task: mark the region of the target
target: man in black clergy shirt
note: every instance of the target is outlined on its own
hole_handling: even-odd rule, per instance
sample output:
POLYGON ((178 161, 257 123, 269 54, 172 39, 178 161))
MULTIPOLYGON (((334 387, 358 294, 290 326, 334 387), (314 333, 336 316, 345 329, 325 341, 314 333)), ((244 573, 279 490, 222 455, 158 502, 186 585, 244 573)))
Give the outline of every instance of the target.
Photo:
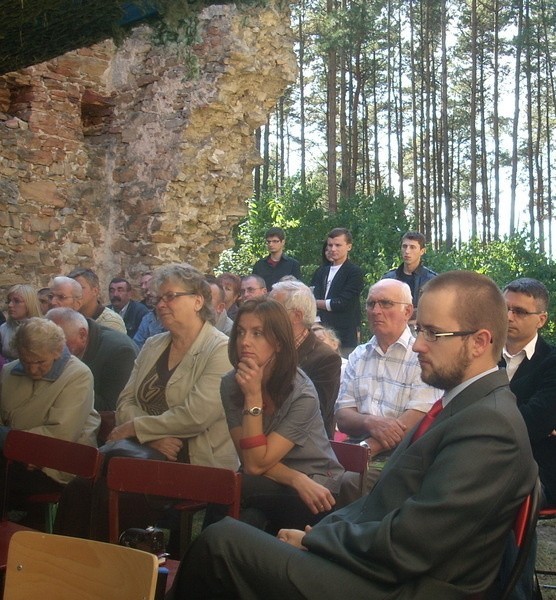
POLYGON ((259 259, 253 267, 252 274, 260 276, 264 279, 267 291, 271 290, 273 285, 285 276, 292 276, 297 279, 301 279, 300 265, 298 261, 286 255, 284 251, 286 241, 284 229, 277 227, 271 227, 266 233, 266 242, 269 252, 267 257, 259 259))
POLYGON ((193 543, 183 560, 173 591, 174 600, 220 598, 299 600, 307 598, 369 600, 459 600, 484 593, 495 579, 517 510, 536 482, 537 472, 525 426, 504 371, 497 366, 507 331, 506 305, 500 291, 491 279, 473 272, 455 271, 442 274, 426 284, 418 308, 416 350, 425 382, 446 391, 444 397, 430 410, 438 416, 433 420, 428 416, 400 442, 370 494, 322 519, 317 525, 304 531, 282 529, 276 538, 229 517, 210 527, 193 543))

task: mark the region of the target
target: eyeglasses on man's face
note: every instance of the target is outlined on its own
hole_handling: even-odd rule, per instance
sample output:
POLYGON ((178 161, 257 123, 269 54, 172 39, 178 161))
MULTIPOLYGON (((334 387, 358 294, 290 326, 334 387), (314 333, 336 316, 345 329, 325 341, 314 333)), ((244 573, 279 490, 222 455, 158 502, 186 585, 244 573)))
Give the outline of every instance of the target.
POLYGON ((251 287, 247 287, 249 288, 241 289, 240 294, 240 295, 244 295, 247 293, 252 294, 259 290, 261 290, 264 288, 260 287, 255 288, 251 287))
POLYGON ((524 318, 527 316, 545 314, 546 311, 528 311, 524 308, 518 307, 507 306, 507 311, 513 313, 515 317, 520 318, 524 318))
POLYGON ((422 334, 425 340, 429 342, 436 342, 438 338, 451 337, 461 337, 474 334, 479 330, 458 331, 448 332, 438 332, 431 328, 415 325, 415 331, 417 335, 422 334))
POLYGON ((373 310, 377 304, 378 304, 381 309, 386 310, 390 309, 394 307, 394 305, 409 305, 409 303, 389 300, 367 300, 366 305, 368 309, 373 310))
POLYGON ((188 292, 178 292, 170 291, 158 296, 152 296, 151 302, 152 300, 153 305, 158 305, 163 300, 165 304, 169 304, 174 301, 177 297, 186 296, 195 296, 199 294, 188 292))

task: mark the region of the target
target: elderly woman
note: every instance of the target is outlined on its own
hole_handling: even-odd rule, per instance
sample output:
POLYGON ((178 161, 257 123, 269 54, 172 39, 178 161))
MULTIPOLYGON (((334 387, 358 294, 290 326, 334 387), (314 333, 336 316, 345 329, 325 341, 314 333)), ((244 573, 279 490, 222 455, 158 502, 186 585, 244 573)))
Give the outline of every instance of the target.
POLYGON ((232 438, 240 455, 244 474, 242 484, 242 520, 273 533, 282 528, 302 528, 315 523, 333 508, 343 472, 327 439, 315 389, 308 377, 298 368, 293 332, 287 312, 281 304, 271 299, 258 298, 244 302, 240 307, 229 339, 229 357, 235 368, 222 379, 221 394, 232 438))
POLYGON ((41 317, 42 314, 36 290, 33 286, 25 284, 17 284, 10 288, 7 295, 7 312, 8 316, 7 321, 0 326, 1 353, 6 358, 11 360, 18 358, 17 351, 12 345, 12 341, 16 331, 22 321, 31 317, 41 317))
MULTIPOLYGON (((212 326, 211 290, 202 274, 190 267, 171 265, 155 271, 151 284, 158 318, 167 331, 147 340, 137 359, 129 380, 119 397, 116 416, 117 425, 110 435, 108 443, 101 449, 108 458, 115 455, 124 455, 187 462, 203 465, 237 469, 238 459, 229 434, 219 393, 221 376, 231 368, 227 355, 227 337, 212 326)), ((68 497, 59 511, 58 531, 68 534, 86 536, 86 518, 76 525, 74 516, 78 507, 86 505, 79 496, 72 501, 68 497)), ((103 516, 97 512, 98 528, 94 537, 105 538, 103 516)), ((144 525, 148 524, 135 522, 127 525, 144 525)))
MULTIPOLYGON (((93 408, 93 377, 87 366, 71 355, 65 346, 65 338, 62 329, 54 323, 41 318, 32 317, 21 324, 15 333, 13 344, 20 358, 3 367, 0 380, 0 414, 2 421, 0 441, 2 446, 8 430, 12 428, 88 445, 96 446, 96 432, 100 423, 100 417, 93 408)), ((70 478, 67 474, 48 469, 43 471, 20 468, 9 489, 16 494, 27 495, 35 491, 58 489, 60 484, 66 484, 70 478)))

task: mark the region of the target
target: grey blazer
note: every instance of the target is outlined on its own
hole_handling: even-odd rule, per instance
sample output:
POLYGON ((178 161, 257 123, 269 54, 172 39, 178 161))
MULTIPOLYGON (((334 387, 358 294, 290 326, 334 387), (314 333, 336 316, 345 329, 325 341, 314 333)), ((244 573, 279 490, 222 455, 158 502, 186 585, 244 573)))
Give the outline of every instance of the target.
POLYGON ((352 598, 429 600, 433 598, 456 599, 487 589, 497 573, 507 536, 519 505, 533 487, 537 474, 525 426, 509 388, 506 372, 500 371, 485 376, 473 383, 451 401, 424 435, 412 445, 410 431, 390 459, 375 487, 369 495, 323 519, 303 540, 309 551, 345 567, 345 582, 328 582, 325 568, 306 571, 303 560, 289 562, 288 577, 309 597, 327 597, 331 587, 342 585, 352 598))

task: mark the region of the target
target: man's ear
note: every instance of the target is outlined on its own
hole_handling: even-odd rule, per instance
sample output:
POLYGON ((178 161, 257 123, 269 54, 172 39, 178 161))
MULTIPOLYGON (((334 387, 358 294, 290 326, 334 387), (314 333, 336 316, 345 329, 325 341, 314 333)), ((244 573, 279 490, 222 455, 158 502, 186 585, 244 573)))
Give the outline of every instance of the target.
POLYGON ((473 342, 473 352, 474 356, 481 356, 486 352, 490 352, 492 341, 492 335, 490 331, 486 329, 481 329, 474 334, 472 334, 473 342))
POLYGON ((548 316, 546 312, 545 312, 538 315, 537 316, 539 320, 539 324, 537 328, 538 329, 540 329, 545 325, 548 318, 548 316))

